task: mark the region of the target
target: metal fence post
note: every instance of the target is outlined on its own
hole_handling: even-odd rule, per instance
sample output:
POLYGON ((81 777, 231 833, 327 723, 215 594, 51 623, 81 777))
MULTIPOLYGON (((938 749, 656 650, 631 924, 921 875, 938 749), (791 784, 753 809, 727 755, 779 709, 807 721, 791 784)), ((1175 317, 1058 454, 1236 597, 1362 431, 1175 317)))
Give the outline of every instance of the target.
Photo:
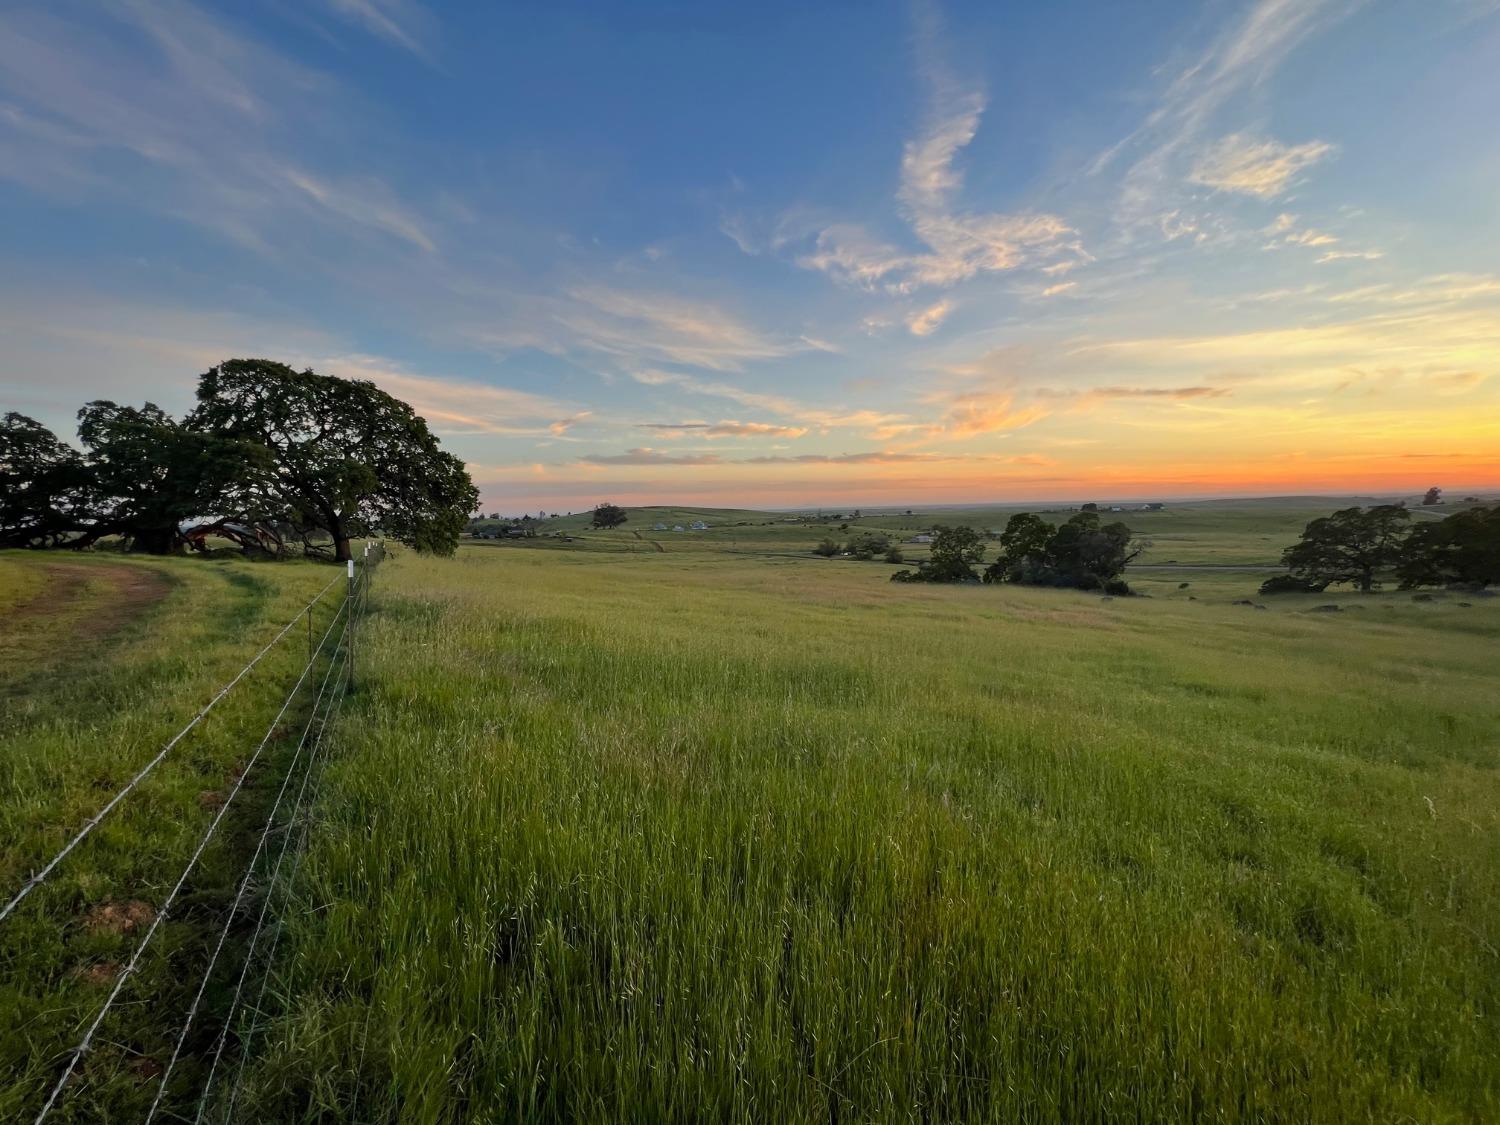
POLYGON ((352 689, 354 681, 355 630, 354 614, 355 610, 354 599, 356 587, 356 579, 355 562, 351 557, 347 563, 347 569, 348 589, 346 595, 346 627, 348 631, 348 687, 352 689))

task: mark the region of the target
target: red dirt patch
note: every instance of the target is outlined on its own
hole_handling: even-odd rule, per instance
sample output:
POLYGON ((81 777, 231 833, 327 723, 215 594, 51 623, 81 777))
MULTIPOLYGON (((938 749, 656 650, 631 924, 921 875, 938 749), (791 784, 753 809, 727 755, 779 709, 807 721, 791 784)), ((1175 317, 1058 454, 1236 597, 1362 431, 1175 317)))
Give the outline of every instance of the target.
POLYGON ((85 646, 94 654, 100 644, 166 596, 173 585, 165 574, 151 566, 122 563, 95 564, 87 561, 61 561, 50 558, 37 566, 45 580, 40 593, 9 609, 0 623, 0 694, 24 694, 26 687, 85 646))
POLYGON ((36 596, 14 608, 8 617, 8 627, 63 616, 76 607, 76 603, 87 595, 85 587, 90 580, 102 580, 112 588, 107 595, 98 596, 98 603, 81 624, 91 636, 111 632, 166 595, 171 585, 165 574, 147 567, 125 564, 92 564, 49 561, 41 567, 48 581, 36 596))
POLYGON ((222 792, 215 790, 204 790, 197 795, 197 803, 202 810, 217 811, 224 803, 225 797, 222 792))
POLYGON ((117 977, 122 967, 118 962, 110 961, 102 961, 77 970, 76 976, 91 985, 102 986, 113 983, 117 977))
POLYGON ((125 901, 103 903, 91 910, 85 921, 86 926, 91 933, 108 932, 119 934, 130 934, 151 923, 157 914, 150 904, 140 900, 123 900, 125 901))

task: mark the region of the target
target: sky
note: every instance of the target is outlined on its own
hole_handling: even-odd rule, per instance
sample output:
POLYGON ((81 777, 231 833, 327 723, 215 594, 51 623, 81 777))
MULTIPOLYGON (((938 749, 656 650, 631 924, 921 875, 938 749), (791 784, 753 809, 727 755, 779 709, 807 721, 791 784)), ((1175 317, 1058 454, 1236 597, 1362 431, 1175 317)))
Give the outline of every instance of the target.
POLYGON ((599 502, 792 507, 1500 488, 1500 0, 1064 0, 1043 4, 927 0, 440 3, 436 0, 13 0, 0 9, 0 409, 29 413, 71 439, 77 407, 95 398, 189 410, 198 374, 227 357, 262 356, 374 383, 412 404, 471 469, 487 511, 577 511, 599 502))

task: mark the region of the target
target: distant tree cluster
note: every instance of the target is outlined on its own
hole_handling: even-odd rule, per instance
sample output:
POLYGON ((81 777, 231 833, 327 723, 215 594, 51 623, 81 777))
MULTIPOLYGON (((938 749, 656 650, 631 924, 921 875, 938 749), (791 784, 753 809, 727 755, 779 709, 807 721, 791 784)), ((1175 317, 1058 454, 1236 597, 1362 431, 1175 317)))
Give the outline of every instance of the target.
POLYGON ((1479 587, 1500 583, 1500 508, 1475 508, 1454 513, 1441 520, 1427 519, 1412 526, 1410 512, 1402 505, 1381 505, 1368 508, 1350 507, 1309 522, 1298 541, 1282 554, 1289 573, 1266 580, 1261 593, 1320 592, 1333 585, 1349 584, 1368 594, 1381 584, 1381 574, 1394 574, 1402 590, 1429 585, 1457 585, 1479 587))
POLYGON ((931 557, 914 571, 905 569, 892 576, 894 582, 1004 582, 1128 594, 1129 588, 1121 575, 1148 544, 1133 539, 1130 529, 1122 522, 1102 524, 1096 512, 1083 511, 1057 526, 1030 512, 1013 515, 1000 537, 1000 556, 980 574, 977 570, 986 552, 981 533, 969 527, 936 527, 931 557))
POLYGON ((849 556, 864 561, 871 561, 878 557, 889 563, 899 563, 905 560, 900 548, 888 535, 878 532, 866 532, 851 537, 844 545, 835 540, 826 537, 813 548, 814 554, 824 557, 849 556))
POLYGON ((1096 511, 1082 511, 1057 526, 1032 513, 1019 513, 1011 517, 1000 537, 1000 557, 985 571, 985 580, 1128 594, 1130 589, 1121 576, 1127 568, 1150 544, 1133 538, 1130 528, 1123 522, 1102 523, 1096 511))
POLYGON ((590 526, 595 529, 612 529, 623 525, 629 519, 625 509, 611 503, 606 502, 599 505, 592 511, 590 526))
POLYGON ((891 581, 947 583, 980 581, 975 569, 983 560, 985 549, 980 533, 971 527, 938 525, 932 529, 933 540, 929 559, 919 563, 916 570, 901 570, 891 576, 891 581))
POLYGON ((351 558, 351 539, 378 532, 432 553, 451 554, 479 496, 462 461, 441 449, 424 421, 409 406, 366 381, 337 379, 267 360, 229 360, 200 376, 196 408, 179 421, 149 402, 138 408, 103 400, 88 403, 78 413, 79 452, 31 418, 12 412, 0 418, 0 546, 85 548, 108 536, 120 536, 133 551, 163 555, 203 543, 209 532, 278 554, 299 540, 304 551, 351 558))

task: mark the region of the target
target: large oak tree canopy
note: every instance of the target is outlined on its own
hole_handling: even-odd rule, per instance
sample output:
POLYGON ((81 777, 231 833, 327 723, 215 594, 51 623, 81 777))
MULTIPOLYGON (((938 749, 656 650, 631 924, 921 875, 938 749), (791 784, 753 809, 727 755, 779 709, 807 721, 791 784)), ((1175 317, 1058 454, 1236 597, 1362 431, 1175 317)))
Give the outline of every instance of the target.
POLYGON ((267 360, 230 360, 201 376, 196 410, 179 422, 150 402, 136 408, 100 400, 78 412, 81 454, 31 418, 12 412, 0 417, 0 546, 87 546, 104 536, 119 535, 135 550, 161 554, 177 550, 191 537, 183 529, 208 522, 233 539, 280 545, 288 524, 308 543, 309 532, 326 531, 340 560, 350 558, 352 537, 379 532, 431 553, 451 554, 478 494, 462 462, 444 451, 413 408, 367 382, 322 376, 267 360))
POLYGON ((269 496, 300 526, 324 529, 333 539, 338 559, 351 558, 350 539, 378 531, 433 553, 450 554, 479 497, 462 461, 440 449, 424 420, 407 405, 367 381, 323 376, 265 359, 236 359, 212 368, 199 379, 198 406, 188 420, 195 429, 221 437, 254 441, 269 451, 270 467, 264 486, 269 496))
POLYGON ((62 442, 38 421, 16 412, 7 412, 0 419, 0 546, 51 546, 64 541, 79 530, 85 513, 89 473, 78 451, 62 442))
POLYGON ((99 399, 79 411, 78 437, 87 451, 89 523, 80 542, 85 545, 109 534, 128 536, 133 550, 162 555, 178 547, 181 523, 214 512, 223 512, 251 495, 267 464, 265 453, 253 443, 227 436, 200 432, 174 419, 151 402, 137 408, 99 399))

